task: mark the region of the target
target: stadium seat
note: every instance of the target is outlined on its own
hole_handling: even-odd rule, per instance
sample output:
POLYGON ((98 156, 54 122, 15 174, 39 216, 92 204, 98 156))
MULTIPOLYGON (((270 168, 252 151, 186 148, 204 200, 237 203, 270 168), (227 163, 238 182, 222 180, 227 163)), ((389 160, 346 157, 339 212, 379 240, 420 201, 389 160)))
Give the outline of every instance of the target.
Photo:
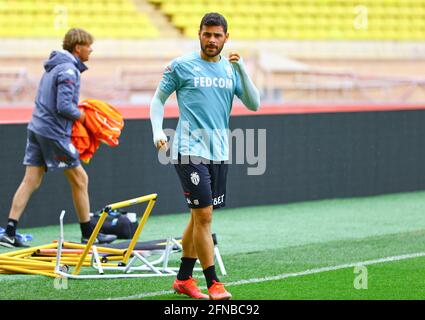
POLYGON ((159 32, 150 20, 147 14, 139 11, 131 0, 95 0, 90 2, 79 0, 48 0, 44 1, 30 0, 23 1, 0 1, 0 37, 31 38, 45 38, 62 37, 64 32, 71 27, 79 27, 86 28, 97 38, 150 38, 159 36, 159 32))
POLYGON ((217 1, 213 5, 207 0, 149 0, 149 2, 161 8, 175 26, 182 30, 183 34, 190 37, 194 34, 193 30, 197 23, 187 17, 197 15, 201 17, 204 13, 214 11, 223 13, 228 19, 232 36, 241 39, 268 39, 273 35, 279 39, 348 40, 424 40, 425 3, 420 0, 365 0, 360 3, 346 0, 330 0, 326 1, 310 0, 249 0, 241 2, 237 0, 217 1), (407 24, 411 24, 415 20, 412 32, 405 32, 407 24), (355 21, 361 26, 367 26, 360 30, 353 30, 355 21), (394 32, 395 27, 401 32, 394 32), (255 28, 249 28, 254 24, 255 28), (370 19, 371 23, 366 24, 370 19), (401 21, 401 26, 397 25, 401 21))
MULTIPOLYGON (((270 39, 272 35, 278 39, 347 40, 381 40, 416 41, 425 40, 425 4, 423 0, 364 0, 359 3, 349 0, 248 0, 244 1, 234 0, 217 0, 213 3, 206 0, 147 0, 150 5, 160 9, 161 13, 169 19, 169 23, 185 37, 195 38, 197 33, 192 31, 198 28, 201 17, 207 12, 221 12, 229 19, 229 31, 234 39, 270 39)), ((0 37, 57 37, 69 26, 79 26, 99 31, 95 38, 109 37, 118 38, 145 38, 160 37, 160 32, 146 13, 140 11, 132 0, 94 0, 89 2, 81 0, 24 0, 20 1, 0 1, 0 37)))

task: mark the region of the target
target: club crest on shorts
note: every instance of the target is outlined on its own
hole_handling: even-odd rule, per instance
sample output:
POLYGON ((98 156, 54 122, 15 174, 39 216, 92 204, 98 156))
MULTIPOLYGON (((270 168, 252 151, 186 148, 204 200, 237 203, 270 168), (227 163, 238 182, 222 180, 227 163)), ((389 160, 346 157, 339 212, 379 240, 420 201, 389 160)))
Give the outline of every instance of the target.
POLYGON ((200 181, 200 178, 197 172, 192 172, 190 176, 191 180, 191 181, 194 185, 198 185, 200 181))

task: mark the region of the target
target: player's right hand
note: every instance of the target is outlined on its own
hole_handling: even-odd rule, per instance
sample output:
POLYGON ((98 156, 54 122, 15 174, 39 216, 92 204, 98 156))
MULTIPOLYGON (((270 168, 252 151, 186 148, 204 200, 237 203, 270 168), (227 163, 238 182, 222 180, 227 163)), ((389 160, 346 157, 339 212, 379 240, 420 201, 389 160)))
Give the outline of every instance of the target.
POLYGON ((156 130, 154 133, 153 142, 157 149, 163 151, 167 151, 168 149, 168 142, 167 144, 168 139, 165 133, 161 130, 156 130))
POLYGON ((168 144, 166 140, 159 140, 156 145, 156 146, 158 150, 158 151, 162 151, 166 152, 168 149, 168 144))

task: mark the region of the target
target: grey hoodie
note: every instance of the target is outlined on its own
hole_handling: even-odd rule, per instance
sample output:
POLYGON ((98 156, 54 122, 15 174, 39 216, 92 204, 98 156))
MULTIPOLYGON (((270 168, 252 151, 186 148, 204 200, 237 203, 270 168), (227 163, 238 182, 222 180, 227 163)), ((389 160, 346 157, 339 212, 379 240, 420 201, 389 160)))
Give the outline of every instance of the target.
POLYGON ((28 126, 28 129, 44 137, 56 140, 70 140, 73 122, 81 116, 78 107, 80 84, 80 73, 88 69, 79 58, 74 56, 67 51, 53 51, 50 55, 49 60, 44 63, 45 72, 42 77, 39 84, 37 96, 35 100, 35 106, 31 120, 28 126))

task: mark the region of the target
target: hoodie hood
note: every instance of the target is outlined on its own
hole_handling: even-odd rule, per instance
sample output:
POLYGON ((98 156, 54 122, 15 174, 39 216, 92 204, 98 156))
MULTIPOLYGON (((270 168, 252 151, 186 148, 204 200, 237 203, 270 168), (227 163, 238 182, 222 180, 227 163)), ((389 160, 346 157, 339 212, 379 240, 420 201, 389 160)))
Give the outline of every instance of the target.
POLYGON ((48 72, 52 70, 52 69, 58 65, 66 63, 71 63, 75 65, 76 67, 81 73, 88 69, 86 65, 77 57, 73 56, 70 52, 63 50, 61 51, 55 51, 51 52, 51 53, 48 60, 44 63, 44 67, 47 73, 48 72))

